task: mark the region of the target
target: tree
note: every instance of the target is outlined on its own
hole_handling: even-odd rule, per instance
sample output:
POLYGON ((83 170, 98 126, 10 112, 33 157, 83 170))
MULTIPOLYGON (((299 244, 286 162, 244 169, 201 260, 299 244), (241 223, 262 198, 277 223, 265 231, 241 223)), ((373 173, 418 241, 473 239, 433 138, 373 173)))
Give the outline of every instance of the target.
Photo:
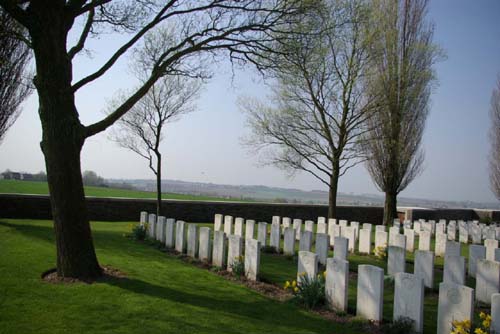
POLYGON ((87 170, 83 172, 82 177, 83 184, 86 186, 100 186, 98 187, 106 186, 106 182, 105 181, 102 177, 98 176, 96 172, 87 170))
POLYGON ((281 30, 285 23, 301 11, 300 1, 269 0, 201 0, 197 1, 177 0, 60 0, 46 1, 24 0, 0 0, 0 6, 12 17, 28 30, 29 44, 34 54, 36 69, 34 82, 39 98, 39 112, 42 129, 41 147, 45 159, 57 247, 57 272, 59 276, 82 278, 92 278, 103 275, 95 253, 87 212, 81 174, 80 153, 86 139, 107 129, 130 110, 170 68, 197 55, 217 55, 224 51, 235 61, 252 61, 254 52, 266 47, 271 32, 281 30), (112 112, 97 122, 87 125, 81 124, 75 102, 75 96, 81 88, 97 80, 106 74, 135 47, 141 44, 146 34, 164 26, 176 26, 178 34, 174 45, 157 53, 158 57, 150 60, 148 77, 112 112), (111 30, 126 35, 129 39, 114 52, 96 71, 81 78, 73 78, 73 62, 85 47, 89 38, 99 37, 100 33, 111 30), (68 38, 70 30, 79 36, 73 46, 68 38))
POLYGON ((21 110, 20 105, 29 95, 31 90, 26 79, 27 71, 26 69, 30 61, 31 55, 29 48, 23 41, 25 33, 24 29, 11 17, 4 11, 0 7, 0 144, 7 131, 17 118, 21 110))
POLYGON ((397 195, 409 185, 420 173, 423 167, 424 155, 420 145, 429 109, 429 100, 435 78, 433 66, 440 54, 439 50, 433 43, 433 25, 426 20, 428 0, 376 0, 374 4, 374 13, 371 26, 375 34, 371 50, 373 56, 370 67, 373 71, 367 85, 367 90, 377 101, 374 116, 370 120, 371 126, 364 147, 369 159, 366 164, 368 170, 376 186, 385 193, 384 224, 391 224, 397 216, 397 195))
MULTIPOLYGON (((161 185, 162 169, 162 155, 160 151, 160 144, 163 139, 163 132, 167 124, 176 120, 184 114, 194 110, 193 101, 198 97, 201 86, 200 80, 186 76, 169 74, 162 77, 134 107, 117 122, 117 127, 111 136, 112 140, 117 142, 120 146, 130 150, 147 160, 149 167, 156 177, 157 203, 157 216, 161 216, 161 201, 162 189, 161 185)), ((144 55, 151 57, 151 53, 154 48, 146 47, 140 60, 144 60, 144 55)), ((156 41, 157 37, 151 40, 156 41)))
POLYGON ((336 218, 336 207, 339 178, 351 167, 363 160, 359 144, 360 137, 366 130, 366 121, 370 116, 371 103, 362 89, 368 57, 367 51, 368 37, 366 26, 368 7, 364 1, 337 0, 335 1, 323 1, 299 27, 304 34, 296 35, 273 60, 273 65, 268 73, 275 81, 272 91, 272 105, 269 106, 256 100, 243 100, 241 104, 247 115, 251 136, 245 140, 245 144, 262 151, 265 164, 273 164, 287 171, 292 175, 298 171, 306 171, 329 188, 329 217, 336 218))
POLYGON ((490 110, 491 127, 490 130, 490 142, 491 146, 490 150, 489 165, 490 187, 496 197, 500 200, 500 74, 498 77, 496 86, 492 93, 491 99, 490 110))

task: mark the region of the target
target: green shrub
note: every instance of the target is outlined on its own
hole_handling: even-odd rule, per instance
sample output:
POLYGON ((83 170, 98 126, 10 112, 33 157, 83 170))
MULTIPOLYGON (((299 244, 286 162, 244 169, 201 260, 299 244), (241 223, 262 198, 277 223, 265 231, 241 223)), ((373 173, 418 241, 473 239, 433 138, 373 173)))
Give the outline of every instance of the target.
POLYGON ((400 318, 391 323, 385 324, 382 328, 382 332, 385 334, 412 334, 416 333, 414 329, 414 322, 412 319, 405 317, 400 317, 400 318))
POLYGON ((324 306, 326 301, 325 292, 325 275, 318 274, 316 278, 311 278, 304 273, 299 274, 299 282, 293 280, 291 284, 288 280, 285 284, 285 289, 291 289, 294 296, 294 301, 308 309, 314 309, 320 306, 324 306))
POLYGON ((244 261, 244 257, 242 256, 238 256, 240 257, 236 257, 231 266, 232 271, 233 275, 234 275, 240 278, 245 275, 244 261))
POLYGON ((131 236, 134 240, 138 240, 142 241, 145 240, 146 236, 147 226, 148 224, 146 223, 142 225, 141 224, 133 225, 131 231, 131 236))

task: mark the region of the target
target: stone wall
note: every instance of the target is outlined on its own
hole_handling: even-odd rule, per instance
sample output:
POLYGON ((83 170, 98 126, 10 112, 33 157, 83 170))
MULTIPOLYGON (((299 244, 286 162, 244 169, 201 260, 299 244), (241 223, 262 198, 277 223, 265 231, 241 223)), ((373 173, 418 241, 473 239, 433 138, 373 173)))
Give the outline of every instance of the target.
MULTIPOLYGON (((328 206, 320 205, 287 204, 202 201, 162 200, 162 215, 191 222, 212 222, 216 213, 260 221, 266 221, 270 223, 272 215, 284 216, 294 218, 316 220, 318 216, 327 216, 328 206)), ((138 221, 140 211, 156 212, 156 200, 143 199, 98 198, 87 197, 87 203, 90 220, 111 221, 138 221)), ((0 194, 0 217, 5 218, 36 219, 51 219, 50 202, 48 196, 36 195, 14 195, 0 194)), ((382 221, 383 213, 383 207, 367 207, 339 206, 338 211, 339 219, 377 224, 382 221)))
MULTIPOLYGON (((255 203, 204 201, 162 200, 162 215, 191 222, 213 222, 213 218, 216 213, 260 221, 270 222, 273 215, 285 217, 307 219, 316 221, 317 217, 327 215, 327 206, 323 205, 255 203)), ((90 219, 104 221, 138 221, 140 211, 155 212, 156 207, 155 201, 150 199, 137 199, 103 198, 88 197, 87 202, 90 219)), ((0 194, 0 218, 36 219, 51 219, 51 210, 48 196, 42 195, 26 195, 0 194)), ((496 221, 500 221, 500 211, 464 209, 429 209, 407 208, 401 210, 410 219, 416 220, 420 219, 433 220, 445 219, 450 220, 478 220, 482 217, 489 217, 496 221)), ((383 218, 383 207, 351 206, 338 206, 338 219, 344 219, 363 223, 380 224, 383 218)))

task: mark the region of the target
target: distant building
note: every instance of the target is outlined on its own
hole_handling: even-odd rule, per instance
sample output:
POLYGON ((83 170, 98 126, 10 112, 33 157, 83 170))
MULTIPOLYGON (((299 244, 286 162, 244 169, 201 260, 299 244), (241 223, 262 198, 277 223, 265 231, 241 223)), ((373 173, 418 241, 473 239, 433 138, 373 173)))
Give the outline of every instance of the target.
POLYGON ((11 180, 31 180, 34 178, 32 174, 26 173, 14 172, 10 171, 6 171, 6 172, 0 174, 0 179, 11 180))

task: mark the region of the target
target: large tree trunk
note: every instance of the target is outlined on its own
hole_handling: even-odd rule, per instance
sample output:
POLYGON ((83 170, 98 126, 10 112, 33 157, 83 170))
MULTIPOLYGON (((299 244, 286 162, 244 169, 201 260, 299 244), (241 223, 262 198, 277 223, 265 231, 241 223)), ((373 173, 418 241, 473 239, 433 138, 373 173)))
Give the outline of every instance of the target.
POLYGON ((95 252, 87 213, 80 164, 80 154, 85 138, 84 129, 79 120, 74 100, 74 94, 71 89, 72 65, 66 51, 67 23, 61 4, 34 2, 36 7, 37 20, 51 22, 50 25, 35 24, 30 31, 32 38, 37 70, 35 82, 39 98, 39 113, 43 130, 41 146, 45 159, 55 232, 57 251, 57 271, 60 276, 80 278, 94 278, 102 274, 95 252))
POLYGON ((386 191, 385 194, 385 200, 384 211, 383 224, 388 226, 392 226, 394 219, 397 218, 397 192, 395 191, 386 191))
POLYGON ((337 198, 338 186, 338 182, 340 171, 340 167, 338 161, 336 161, 338 162, 333 164, 332 173, 330 178, 329 193, 329 201, 328 214, 328 218, 337 218, 337 198))
POLYGON ((161 198, 162 194, 161 181, 161 154, 158 152, 156 152, 157 162, 156 174, 157 202, 157 217, 161 216, 161 198))

